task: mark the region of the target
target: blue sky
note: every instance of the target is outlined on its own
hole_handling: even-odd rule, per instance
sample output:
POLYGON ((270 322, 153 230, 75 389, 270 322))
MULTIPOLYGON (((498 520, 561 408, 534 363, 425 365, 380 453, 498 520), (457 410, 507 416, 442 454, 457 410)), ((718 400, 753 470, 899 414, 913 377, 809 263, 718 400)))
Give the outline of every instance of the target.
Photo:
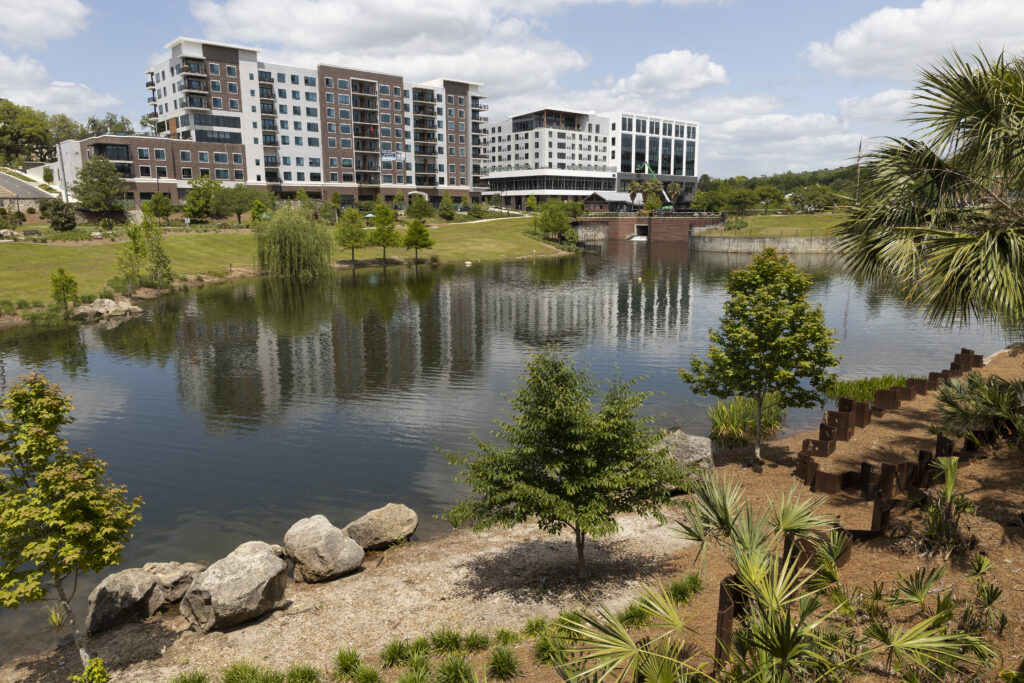
POLYGON ((1021 52, 1024 41, 1024 0, 915 0, 911 1, 765 0, 194 0, 190 2, 122 2, 94 0, 0 0, 0 97, 78 118, 112 109, 136 120, 145 110, 144 70, 162 55, 162 46, 180 34, 259 47, 266 61, 312 66, 322 62, 400 73, 418 79, 444 76, 484 82, 493 120, 541 106, 558 106, 587 111, 631 110, 697 120, 702 124, 700 170, 717 176, 832 167, 850 162, 862 137, 906 134, 905 115, 916 70, 950 49, 1021 52))

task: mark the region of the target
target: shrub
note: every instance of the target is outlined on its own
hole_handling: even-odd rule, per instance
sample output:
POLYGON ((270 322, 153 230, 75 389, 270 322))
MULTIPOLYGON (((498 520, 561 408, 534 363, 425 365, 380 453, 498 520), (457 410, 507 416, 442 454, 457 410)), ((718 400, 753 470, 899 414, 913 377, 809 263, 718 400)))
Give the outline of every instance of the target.
POLYGON ((430 663, 424 654, 417 654, 410 659, 408 669, 397 678, 398 683, 432 683, 433 679, 430 663))
POLYGON ((492 678, 501 681, 508 681, 523 675, 523 668, 520 660, 510 647, 506 646, 498 646, 490 654, 487 665, 487 674, 492 678))
POLYGON ((893 387, 905 387, 908 377, 901 375, 888 374, 874 377, 840 380, 836 382, 826 390, 826 395, 833 400, 843 397, 856 401, 874 402, 875 390, 887 390, 893 387))
POLYGON ((34 215, 36 212, 36 208, 31 206, 26 209, 26 213, 29 215, 34 215))
POLYGON ((651 620, 651 615, 646 612, 640 604, 634 601, 629 604, 618 616, 619 621, 628 628, 640 628, 649 624, 651 620))
POLYGON ((537 637, 534 649, 534 659, 539 663, 547 665, 551 665, 555 663, 562 649, 562 645, 561 638, 554 632, 550 630, 545 630, 541 635, 537 637))
POLYGON ((748 224, 744 218, 737 217, 733 217, 726 220, 725 225, 725 230, 741 230, 747 228, 748 224))
MULTIPOLYGON (((711 422, 710 437, 716 444, 730 448, 752 443, 755 437, 756 417, 756 401, 747 397, 734 397, 724 401, 719 401, 706 410, 711 422)), ((780 429, 785 417, 785 412, 776 395, 770 394, 766 396, 762 412, 762 437, 769 437, 780 429)))
POLYGON ((17 310, 13 302, 9 300, 0 300, 0 315, 13 315, 17 310))
POLYGON ((463 655, 453 653, 445 657, 438 666, 435 677, 436 683, 472 683, 474 680, 474 673, 472 667, 463 655))
POLYGON ((529 619, 523 629, 523 634, 529 637, 536 638, 542 636, 547 630, 547 619, 541 616, 537 616, 529 619))
POLYGON ((247 661, 241 661, 230 664, 224 671, 222 675, 222 683, 285 683, 284 674, 271 668, 247 661))
POLYGON ((211 681, 210 676, 203 672, 194 671, 179 674, 170 680, 170 683, 210 683, 211 681))
POLYGON ((351 678, 354 683, 380 683, 382 679, 380 670, 367 664, 361 664, 351 673, 351 678))
POLYGON ((54 182, 54 176, 52 168, 48 167, 44 167, 42 174, 43 182, 48 184, 54 182))
POLYGON ((490 645, 490 637, 486 634, 473 628, 465 637, 463 642, 466 649, 470 652, 476 652, 486 650, 490 645))
POLYGON ((1024 434, 1024 381, 1018 380, 1011 381, 996 377, 983 378, 978 372, 972 372, 963 377, 945 379, 940 384, 937 398, 942 430, 958 436, 965 436, 978 444, 977 431, 987 431, 997 436, 1009 438, 1020 443, 1024 434))
POLYGON ((387 643, 381 651, 379 656, 384 667, 388 668, 397 666, 405 662, 410 656, 408 644, 402 640, 396 639, 387 643))
POLYGON ((432 650, 430 638, 426 636, 420 636, 410 641, 408 645, 408 653, 410 660, 411 660, 420 655, 427 656, 432 650))
POLYGON ((942 482, 936 493, 931 493, 924 504, 925 522, 924 532, 933 551, 941 553, 946 557, 963 554, 974 547, 976 539, 963 532, 960 522, 963 514, 973 514, 976 509, 975 504, 963 494, 956 491, 959 457, 944 457, 935 459, 932 465, 942 482))
POLYGON ((517 643, 521 640, 521 635, 516 631, 502 627, 495 632, 494 639, 496 642, 502 645, 511 645, 517 643))
POLYGON ((702 580, 699 574, 695 573, 691 573, 686 577, 672 581, 666 589, 669 596, 679 605, 686 605, 702 588, 702 580))
POLYGON ((333 674, 336 679, 343 680, 350 678, 360 665, 361 661, 359 654, 356 650, 349 648, 341 648, 335 657, 333 669, 333 674))
POLYGON ((430 633, 429 637, 431 642, 432 649, 436 652, 441 653, 455 653, 462 649, 463 641, 461 634, 447 626, 443 626, 430 633))
POLYGON ((321 683, 323 676, 321 670, 310 665, 302 664, 294 664, 288 668, 285 674, 285 683, 321 683))
POLYGON ((31 308, 31 304, 26 300, 20 299, 16 301, 16 306, 18 310, 26 310, 31 308))
POLYGON ((82 674, 76 675, 71 675, 68 679, 69 683, 107 683, 110 679, 109 675, 105 668, 101 658, 91 658, 88 662, 82 674))
POLYGON ((259 222, 254 228, 257 244, 257 257, 260 270, 275 276, 303 279, 311 279, 327 275, 330 271, 331 240, 326 228, 312 217, 306 210, 286 207, 277 210, 268 220, 259 222))

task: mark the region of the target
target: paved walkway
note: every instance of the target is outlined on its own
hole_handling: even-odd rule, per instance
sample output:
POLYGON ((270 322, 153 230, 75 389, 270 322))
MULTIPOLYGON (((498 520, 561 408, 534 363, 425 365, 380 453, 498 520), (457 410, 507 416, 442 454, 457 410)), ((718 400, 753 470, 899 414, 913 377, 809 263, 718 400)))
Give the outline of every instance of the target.
POLYGON ((51 198, 49 194, 31 184, 25 182, 4 173, 0 173, 0 201, 19 199, 36 199, 51 198))

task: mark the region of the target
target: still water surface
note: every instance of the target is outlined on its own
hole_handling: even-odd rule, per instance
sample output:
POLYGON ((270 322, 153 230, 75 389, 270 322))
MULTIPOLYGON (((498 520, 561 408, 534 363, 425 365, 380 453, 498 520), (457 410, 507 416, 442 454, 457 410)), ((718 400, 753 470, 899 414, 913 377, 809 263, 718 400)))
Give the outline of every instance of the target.
MULTIPOLYGON (((213 562, 241 542, 256 538, 278 543, 295 519, 322 512, 339 526, 388 501, 407 503, 420 514, 419 539, 443 532, 448 525, 435 517, 459 494, 442 450, 467 448, 470 433, 487 435, 531 352, 556 342, 599 375, 647 376, 638 387, 658 392, 646 406, 659 425, 707 433, 706 398, 694 396, 678 378, 678 368, 706 350, 708 328, 718 324, 727 272, 746 263, 750 256, 688 252, 684 247, 613 242, 600 253, 571 258, 452 267, 342 272, 325 285, 290 287, 267 280, 212 286, 149 303, 145 316, 108 329, 98 325, 47 332, 20 330, 0 335, 0 369, 7 384, 26 371, 42 371, 74 396, 76 422, 64 431, 73 448, 90 449, 109 463, 108 475, 147 503, 122 568, 154 560, 213 562)), ((983 327, 931 328, 895 296, 853 280, 821 255, 796 256, 795 261, 814 275, 813 300, 821 304, 840 341, 840 375, 851 377, 889 372, 922 373, 943 367, 963 345, 986 355, 1005 345, 1000 332, 983 327)), ((46 639, 42 607, 32 604, 15 613, 0 611, 0 659, 20 655, 46 639)), ((791 412, 790 429, 813 427, 821 413, 813 410, 791 412)), ((98 578, 89 577, 75 602, 84 618, 85 598, 98 578)))

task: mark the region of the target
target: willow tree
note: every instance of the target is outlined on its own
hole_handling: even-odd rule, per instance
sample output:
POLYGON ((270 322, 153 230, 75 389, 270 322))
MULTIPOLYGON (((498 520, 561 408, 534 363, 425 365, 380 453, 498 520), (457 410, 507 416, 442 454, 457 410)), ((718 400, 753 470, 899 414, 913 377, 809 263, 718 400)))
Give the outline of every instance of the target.
POLYGON ((312 212, 304 208, 283 207, 275 211, 267 220, 259 221, 254 227, 257 244, 257 259, 260 270, 274 276, 302 279, 312 279, 327 275, 330 271, 331 241, 327 228, 315 219, 312 212))
POLYGON ((910 302, 921 307, 930 318, 952 324, 979 317, 1017 326, 1024 321, 1024 156, 1020 153, 1024 114, 1024 61, 1001 54, 994 59, 984 55, 964 57, 955 52, 920 73, 908 121, 916 125, 916 137, 887 138, 865 155, 856 197, 848 201, 850 218, 837 228, 841 249, 856 273, 896 284, 910 302))

